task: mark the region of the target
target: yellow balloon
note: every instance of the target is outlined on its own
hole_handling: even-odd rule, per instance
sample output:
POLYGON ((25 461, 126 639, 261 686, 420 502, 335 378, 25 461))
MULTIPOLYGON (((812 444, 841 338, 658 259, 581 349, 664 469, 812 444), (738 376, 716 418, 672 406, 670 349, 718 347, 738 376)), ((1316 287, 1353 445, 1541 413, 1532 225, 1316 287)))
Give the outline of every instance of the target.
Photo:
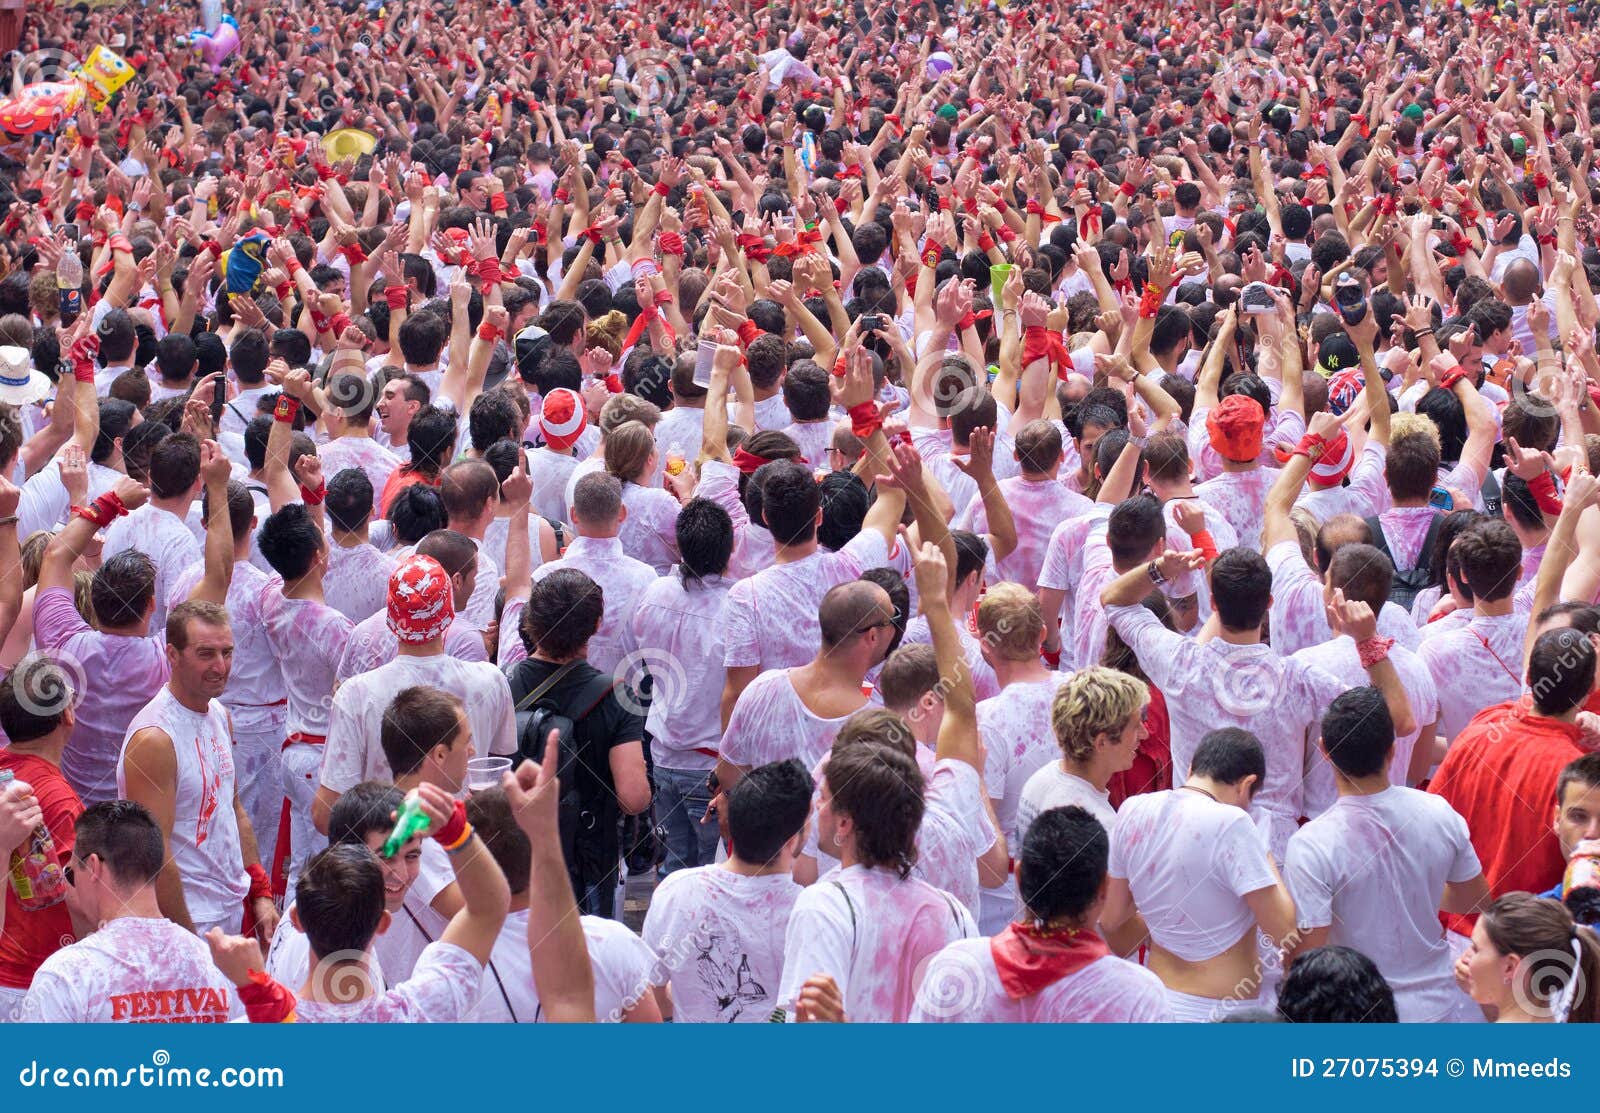
POLYGON ((97 111, 103 109, 114 94, 134 76, 134 70, 124 59, 104 46, 96 46, 76 74, 85 86, 91 107, 97 111))
POLYGON ((357 158, 364 154, 370 154, 375 148, 378 141, 377 137, 366 131, 354 128, 340 128, 328 133, 322 140, 327 159, 332 163, 357 158))

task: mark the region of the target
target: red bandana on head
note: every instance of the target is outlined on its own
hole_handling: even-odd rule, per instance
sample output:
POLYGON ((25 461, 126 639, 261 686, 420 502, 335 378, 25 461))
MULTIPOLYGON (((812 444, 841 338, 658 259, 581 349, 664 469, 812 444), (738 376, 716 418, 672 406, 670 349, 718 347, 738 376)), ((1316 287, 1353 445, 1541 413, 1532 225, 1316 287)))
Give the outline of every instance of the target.
POLYGON ((399 641, 408 644, 420 644, 442 637, 454 617, 453 589, 448 575, 438 561, 426 556, 412 555, 401 562, 390 576, 387 604, 387 624, 399 641))

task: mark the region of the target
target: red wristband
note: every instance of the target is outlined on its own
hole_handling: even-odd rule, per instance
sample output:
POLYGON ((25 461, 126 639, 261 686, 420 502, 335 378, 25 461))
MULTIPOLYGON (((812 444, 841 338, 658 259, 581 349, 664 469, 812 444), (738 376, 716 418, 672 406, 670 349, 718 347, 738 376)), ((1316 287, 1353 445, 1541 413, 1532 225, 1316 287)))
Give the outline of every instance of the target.
POLYGON ((1441 376, 1439 380, 1439 387, 1446 390, 1452 390, 1454 385, 1466 377, 1466 371, 1458 364, 1441 376))
POLYGON ((1357 643, 1357 647, 1361 665, 1365 669, 1383 661, 1387 658, 1395 639, 1378 635, 1357 643))
POLYGON ((438 831, 432 833, 432 837, 448 850, 457 848, 465 835, 469 831, 464 804, 460 801, 456 800, 450 817, 438 831))
POLYGON ((1529 489, 1542 513, 1559 517, 1563 507, 1562 499, 1557 495, 1555 477, 1548 471, 1544 471, 1527 482, 1529 489))
POLYGON ((1217 558, 1219 552, 1211 532, 1207 529, 1203 529, 1188 536, 1196 548, 1200 550, 1208 562, 1217 558))
POLYGON ((489 208, 491 212, 496 214, 505 212, 508 207, 508 203, 503 193, 498 192, 490 195, 489 200, 489 208))
POLYGON ((306 506, 317 506, 323 503, 327 494, 327 488, 325 482, 315 489, 300 485, 299 490, 302 500, 306 506))
POLYGON ((290 990, 262 971, 252 970, 248 972, 250 983, 237 988, 238 999, 246 1008, 247 1019, 252 1023, 290 1023, 296 1020, 296 999, 290 990))
POLYGON ((479 327, 476 334, 478 339, 492 343, 498 341, 505 333, 497 326, 484 321, 479 327))
POLYGON ((499 259, 491 257, 477 261, 476 271, 481 283, 487 286, 500 284, 502 280, 499 259))
POLYGON ((384 294, 386 301, 391 312, 403 311, 407 308, 408 296, 408 287, 404 285, 391 285, 385 287, 384 294))
POLYGON ((652 187, 654 193, 664 198, 669 195, 671 188, 665 183, 661 181, 657 181, 652 187))
POLYGON ((272 898, 270 879, 265 869, 259 864, 246 865, 246 870, 250 880, 250 885, 247 895, 247 900, 266 899, 272 898))
POLYGON ((297 415, 301 405, 299 400, 285 393, 279 393, 274 410, 274 420, 283 422, 292 423, 297 415))
POLYGON ((868 400, 853 407, 847 411, 852 423, 852 431, 857 438, 864 440, 882 428, 883 420, 876 402, 868 400))

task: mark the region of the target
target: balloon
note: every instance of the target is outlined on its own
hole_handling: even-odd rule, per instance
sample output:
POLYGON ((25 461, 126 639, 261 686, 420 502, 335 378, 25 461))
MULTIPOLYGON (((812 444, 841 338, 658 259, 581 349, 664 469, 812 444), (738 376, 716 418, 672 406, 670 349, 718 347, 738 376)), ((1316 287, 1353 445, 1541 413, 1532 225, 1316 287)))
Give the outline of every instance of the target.
POLYGON ((930 80, 935 80, 954 69, 954 60, 947 52, 937 51, 929 55, 925 64, 925 72, 930 80))
POLYGON ((208 34, 215 34, 222 20, 221 0, 201 0, 200 7, 203 30, 208 34))
POLYGON ((91 107, 97 111, 103 109, 117 90, 134 77, 133 68, 122 58, 104 46, 96 46, 82 66, 76 71, 76 75, 84 84, 91 107))
POLYGON ((44 131, 52 131, 77 112, 85 97, 85 87, 79 81, 65 82, 39 82, 24 86, 18 93, 0 102, 0 128, 13 134, 23 135, 44 131))
POLYGON ((240 44, 237 24, 232 16, 223 15, 214 32, 209 33, 202 29, 197 29, 183 38, 210 67, 214 73, 219 73, 225 60, 238 50, 240 44))
POLYGON ((221 261, 223 274, 226 278, 227 290, 230 295, 248 294, 258 285, 265 264, 266 250, 271 238, 260 229, 239 240, 229 251, 225 252, 221 261))
POLYGON ((322 143, 326 156, 331 164, 357 158, 364 154, 369 154, 376 148, 378 138, 370 133, 357 128, 341 128, 330 132, 323 138, 322 143))

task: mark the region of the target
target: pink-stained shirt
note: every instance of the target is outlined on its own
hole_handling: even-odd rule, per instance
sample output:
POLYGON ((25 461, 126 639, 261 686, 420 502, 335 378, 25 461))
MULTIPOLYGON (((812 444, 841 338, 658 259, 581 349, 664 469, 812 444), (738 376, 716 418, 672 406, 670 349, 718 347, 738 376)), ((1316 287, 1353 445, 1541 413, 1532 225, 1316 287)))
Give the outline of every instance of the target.
POLYGON ((1486 707, 1520 698, 1523 691, 1523 650, 1529 616, 1514 612, 1500 616, 1474 615, 1423 641, 1418 653, 1434 680, 1440 705, 1439 734, 1452 741, 1475 715, 1486 707))
POLYGON ((1430 507, 1392 507, 1377 516, 1397 573, 1415 568, 1431 559, 1431 554, 1421 552, 1430 525, 1439 512, 1430 507))
POLYGON ((1308 509, 1321 524, 1337 514, 1350 513, 1364 518, 1377 515, 1391 507, 1391 498, 1385 479, 1386 448, 1370 439, 1348 475, 1346 485, 1320 489, 1314 487, 1308 482, 1296 501, 1296 505, 1308 509))
POLYGON ((339 472, 348 468, 358 469, 365 473, 372 485, 375 498, 382 493, 390 477, 399 467, 402 461, 394 452, 367 436, 348 436, 335 438, 317 446, 317 454, 325 479, 331 481, 339 472))
POLYGON ((1156 975, 1136 964, 1109 954, 1026 997, 1013 1000, 1003 988, 993 957, 989 938, 954 941, 937 954, 929 964, 910 1019, 914 1023, 1165 1023, 1173 1020, 1164 985, 1156 975))
POLYGON ((119 518, 106 528, 102 559, 107 560, 126 550, 136 549, 149 557, 156 565, 156 606, 151 618, 151 629, 164 628, 172 581, 193 563, 203 558, 202 544, 184 519, 151 503, 146 504, 119 518))
POLYGON ((744 579, 772 566, 776 553, 770 532, 751 521, 740 497, 739 488, 740 473, 729 464, 721 461, 709 460, 702 464, 694 495, 712 500, 728 512, 734 527, 734 547, 726 574, 732 580, 744 579))
POLYGON ((828 467, 828 451, 836 423, 831 418, 813 422, 794 422, 781 431, 796 441, 802 451, 802 462, 807 466, 815 469, 828 467))
POLYGON ((463 1021, 478 1000, 484 966, 465 949, 440 940, 427 945, 408 979, 385 992, 348 1004, 319 1003, 300 997, 296 1005, 296 1020, 300 1023, 450 1023, 463 1021))
MULTIPOLYGON (((998 695, 1001 690, 993 669, 983 657, 980 641, 967 629, 965 622, 958 620, 956 631, 974 686, 976 698, 980 700, 988 699, 998 695)), ((902 644, 932 644, 932 636, 926 616, 917 615, 907 623, 902 644)))
POLYGON ((335 692, 324 754, 321 784, 338 794, 365 780, 393 781, 394 775, 380 744, 382 715, 401 691, 420 684, 438 688, 462 700, 471 731, 474 757, 516 753, 516 730, 510 689, 504 673, 488 662, 469 663, 443 654, 430 656, 401 656, 377 669, 345 680, 335 692))
POLYGON ((346 616, 353 623, 358 623, 386 608, 389 578, 395 566, 395 558, 366 542, 348 547, 329 541, 328 564, 323 581, 324 598, 327 604, 346 616))
POLYGON ((1266 496, 1278 476, 1278 469, 1259 467, 1248 471, 1224 472, 1194 488, 1197 498, 1220 511, 1235 531, 1239 545, 1259 551, 1264 520, 1266 496))
MULTIPOLYGON (((1002 496, 1012 513, 1017 532, 1017 549, 994 564, 1001 580, 1020 584, 1032 592, 1036 592, 1049 540, 1059 524, 1087 513, 1094 504, 1084 496, 1066 489, 1058 480, 1030 480, 1020 476, 998 481, 1002 496)), ((974 497, 957 517, 955 525, 982 535, 989 533, 989 522, 980 497, 974 497)))
POLYGON ((269 592, 263 606, 263 621, 267 636, 281 667, 288 701, 287 732, 326 737, 330 706, 338 666, 354 625, 346 616, 324 603, 285 597, 279 589, 269 592))
POLYGON ((163 630, 145 638, 108 634, 91 628, 75 609, 72 593, 64 588, 51 588, 37 593, 33 613, 34 639, 40 651, 60 664, 78 692, 74 727, 62 754, 61 770, 85 806, 119 798, 116 771, 127 727, 169 678, 163 630))
POLYGON ((1251 813, 1269 834, 1270 848, 1278 860, 1301 815, 1305 732, 1314 729, 1326 707, 1348 687, 1337 677, 1294 658, 1284 658, 1264 644, 1234 644, 1217 637, 1203 644, 1170 631, 1144 606, 1108 607, 1109 621, 1133 651, 1153 684, 1164 694, 1169 712, 1174 785, 1187 779, 1191 761, 1206 733, 1224 726, 1236 726, 1251 732, 1261 743, 1266 758, 1266 774, 1251 804, 1251 813))
POLYGON ((1104 517, 1104 512, 1085 514, 1062 523, 1055 528, 1046 547, 1044 561, 1037 586, 1063 592, 1062 613, 1058 617, 1063 666, 1070 671, 1076 658, 1075 626, 1079 583, 1083 572, 1083 550, 1091 528, 1104 517))
POLYGON ((733 583, 722 576, 709 576, 693 581, 674 571, 655 580, 640 596, 633 615, 634 637, 641 661, 652 677, 652 696, 647 722, 652 741, 652 758, 657 767, 694 770, 711 769, 716 759, 700 750, 716 751, 720 743, 720 700, 726 677, 718 632, 721 613, 733 583))
MULTIPOLYGON (((1118 578, 1107 541, 1107 531, 1110 507, 1103 512, 1099 511, 1090 516, 1093 523, 1085 540, 1082 559, 1082 572, 1075 585, 1072 652, 1071 663, 1073 668, 1081 669, 1098 664, 1104 654, 1108 622, 1105 608, 1100 604, 1100 597, 1105 588, 1118 578)), ((1067 665, 1066 644, 1063 640, 1063 665, 1067 665)))
POLYGON ((893 870, 855 865, 838 871, 806 889, 797 900, 790 918, 778 1004, 792 1013, 804 981, 821 973, 833 977, 844 999, 845 1013, 852 1021, 866 1023, 901 1022, 909 1018, 927 961, 951 942, 977 936, 977 927, 965 906, 954 897, 915 877, 902 879, 893 870))
POLYGON ((533 486, 530 504, 532 510, 550 520, 565 522, 569 520, 566 499, 567 486, 579 462, 577 458, 569 453, 560 453, 548 448, 542 447, 528 451, 528 467, 533 486))
POLYGON ((40 965, 22 1007, 21 1020, 31 1023, 222 1023, 245 1014, 234 987, 213 962, 206 941, 166 919, 123 916, 105 922, 82 939, 55 952, 40 965))
MULTIPOLYGON (((1210 407, 1195 407, 1185 429, 1186 441, 1193 467, 1193 475, 1197 481, 1207 481, 1224 473, 1223 458, 1211 444, 1206 420, 1210 407)), ((1275 406, 1267 416, 1263 431, 1261 451, 1256 461, 1264 467, 1271 468, 1276 462, 1274 446, 1280 443, 1292 445, 1298 443, 1306 430, 1305 421, 1299 413, 1278 410, 1275 406)))
POLYGON ((807 708, 786 669, 774 669, 758 675, 740 694, 717 749, 722 758, 731 764, 748 768, 792 758, 797 759, 809 769, 814 768, 828 752, 839 729, 849 717, 821 718, 807 708))
MULTIPOLYGON (((225 602, 234 639, 234 655, 227 685, 219 699, 230 712, 235 732, 241 735, 276 735, 281 740, 286 716, 285 689, 279 659, 268 640, 262 616, 265 600, 281 589, 281 580, 275 573, 265 572, 245 559, 236 561, 225 602)), ((177 576, 171 586, 169 609, 185 599, 204 575, 203 562, 197 562, 177 576)))
POLYGON ((672 494, 660 487, 643 486, 630 482, 622 484, 622 503, 628 514, 619 527, 618 540, 628 555, 650 566, 656 575, 665 575, 679 559, 675 528, 680 505, 672 494))
MULTIPOLYGON (((1388 772, 1392 784, 1406 786, 1411 758, 1422 731, 1430 728, 1439 718, 1441 709, 1435 684, 1422 658, 1416 653, 1397 644, 1390 650, 1389 659, 1399 675, 1417 727, 1406 735, 1397 737, 1388 772)), ((1335 676, 1350 689, 1370 685, 1370 679, 1362 667, 1354 640, 1346 635, 1307 647, 1294 654, 1294 659, 1335 676)), ((1320 724, 1307 729, 1303 815, 1315 818, 1331 806, 1337 795, 1335 776, 1319 744, 1320 724)))
POLYGON ((629 555, 618 537, 594 538, 581 536, 574 538, 561 558, 541 565, 533 571, 532 579, 535 583, 557 570, 571 568, 583 572, 602 588, 604 607, 599 630, 589 641, 587 660, 592 667, 603 672, 615 672, 636 650, 631 619, 639 599, 657 577, 653 567, 629 555))
MULTIPOLYGON (((1324 583, 1306 563, 1297 541, 1282 541, 1271 547, 1266 556, 1273 578, 1269 623, 1270 642, 1279 655, 1288 656, 1310 647, 1325 644, 1334 637, 1327 620, 1324 598, 1324 583)), ((1378 633, 1395 639, 1398 645, 1413 650, 1420 646, 1421 636, 1406 609, 1387 601, 1379 612, 1378 633)))
POLYGON ((888 554, 884 537, 875 530, 862 530, 835 554, 819 549, 798 560, 776 565, 734 585, 725 608, 726 637, 724 663, 728 667, 757 665, 764 670, 794 667, 810 662, 820 646, 819 606, 824 595, 835 586, 858 578, 865 569, 887 564, 888 554))
POLYGON ((1052 729, 1050 711, 1055 694, 1068 675, 1056 672, 1047 680, 1013 684, 1001 690, 1000 694, 977 703, 977 719, 985 750, 984 783, 1009 846, 1019 846, 1021 833, 1016 826, 1018 805, 1025 782, 1037 770, 1062 756, 1052 729))
MULTIPOLYGON (((374 670, 398 658, 398 639, 388 627, 386 608, 354 625, 339 660, 336 679, 340 685, 354 677, 374 670)), ((481 632, 458 618, 447 628, 444 643, 445 655, 464 662, 488 662, 488 654, 481 632)))

